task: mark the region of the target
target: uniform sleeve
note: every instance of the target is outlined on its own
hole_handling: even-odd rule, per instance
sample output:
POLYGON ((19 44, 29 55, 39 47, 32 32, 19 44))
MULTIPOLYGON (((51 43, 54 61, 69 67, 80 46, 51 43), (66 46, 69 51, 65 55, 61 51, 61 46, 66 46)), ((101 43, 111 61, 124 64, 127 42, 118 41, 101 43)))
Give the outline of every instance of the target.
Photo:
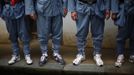
POLYGON ((0 16, 1 18, 2 10, 2 5, 0 3, 0 16))
POLYGON ((35 13, 34 6, 34 4, 33 0, 25 0, 25 14, 27 15, 31 15, 29 14, 35 13))
POLYGON ((126 13, 128 13, 133 10, 134 10, 134 0, 125 0, 125 9, 126 13))
POLYGON ((118 13, 119 11, 119 6, 118 2, 119 4, 118 0, 111 0, 111 9, 112 13, 118 13))
POLYGON ((4 4, 4 1, 2 0, 0 0, 0 18, 2 16, 2 12, 4 4))
POLYGON ((68 0, 63 0, 63 6, 64 8, 68 8, 68 0))
POLYGON ((105 0, 105 4, 106 10, 110 10, 111 2, 111 0, 105 0))
POLYGON ((76 11, 76 4, 77 0, 68 0, 68 8, 70 12, 72 12, 76 11))

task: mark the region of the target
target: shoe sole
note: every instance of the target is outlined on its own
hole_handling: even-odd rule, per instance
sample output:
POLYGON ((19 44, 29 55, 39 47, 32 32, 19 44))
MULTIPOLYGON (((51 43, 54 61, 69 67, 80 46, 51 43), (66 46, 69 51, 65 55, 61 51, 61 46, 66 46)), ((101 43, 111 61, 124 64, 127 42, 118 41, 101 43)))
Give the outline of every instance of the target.
POLYGON ((98 67, 103 67, 104 63, 100 65, 96 63, 95 58, 94 61, 98 67))
POLYGON ((65 65, 66 63, 63 58, 61 59, 65 62, 64 63, 60 63, 57 59, 56 61, 56 56, 54 56, 54 60, 59 64, 61 65, 65 65))
POLYGON ((115 63, 115 67, 119 68, 123 65, 116 65, 115 63))
POLYGON ((74 66, 78 66, 80 64, 77 64, 73 63, 74 66))
POLYGON ((78 66, 79 65, 86 60, 85 59, 84 57, 79 64, 77 64, 73 63, 74 66, 78 66))
POLYGON ((124 59, 121 63, 121 65, 116 65, 116 64, 115 62, 115 67, 116 67, 120 68, 123 64, 125 62, 124 59))
POLYGON ((115 67, 120 68, 122 66, 123 62, 122 61, 121 65, 119 65, 115 63, 115 67))
POLYGON ((47 61, 42 63, 40 61, 39 63, 40 68, 41 67, 45 65, 46 64, 48 60, 47 61))
POLYGON ((34 62, 30 63, 25 63, 28 65, 32 65, 33 63, 34 62))
POLYGON ((99 67, 103 67, 104 64, 100 65, 96 65, 99 67))
POLYGON ((20 58, 19 58, 13 63, 8 63, 8 65, 12 65, 20 61, 20 58))
POLYGON ((58 62, 60 61, 55 60, 58 64, 63 65, 65 65, 65 62, 63 63, 58 62))
POLYGON ((97 64, 97 63, 95 64, 99 67, 102 67, 104 64, 105 63, 101 64, 97 64))

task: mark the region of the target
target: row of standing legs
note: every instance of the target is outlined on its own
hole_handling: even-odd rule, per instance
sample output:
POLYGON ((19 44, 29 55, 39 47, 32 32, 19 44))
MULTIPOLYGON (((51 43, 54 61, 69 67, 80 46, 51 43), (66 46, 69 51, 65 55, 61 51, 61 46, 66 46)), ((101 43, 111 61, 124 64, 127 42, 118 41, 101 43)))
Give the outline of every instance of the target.
MULTIPOLYGON (((87 36, 90 28, 91 33, 92 35, 93 43, 93 47, 94 51, 93 54, 94 58, 93 58, 98 66, 103 66, 104 63, 103 62, 101 58, 101 53, 104 30, 104 25, 105 27, 104 20, 104 19, 99 17, 95 15, 87 15, 79 13, 78 14, 78 19, 76 22, 77 31, 76 35, 77 39, 77 43, 78 53, 76 57, 73 62, 74 65, 78 65, 83 61, 85 60, 85 49, 87 36)), ((42 53, 39 63, 40 66, 44 65, 47 61, 48 56, 47 51, 48 53, 48 43, 50 33, 52 36, 52 45, 53 55, 55 59, 55 61, 59 63, 60 64, 64 65, 65 63, 64 59, 62 57, 59 52, 60 50, 63 32, 63 23, 62 16, 60 15, 55 16, 51 17, 41 16, 43 15, 38 15, 37 25, 37 29, 38 39, 40 44, 40 48, 42 53)), ((18 37, 23 43, 23 48, 25 57, 27 64, 31 64, 33 63, 31 58, 30 57, 30 45, 29 47, 30 37, 28 32, 28 28, 26 24, 25 19, 24 17, 20 17, 22 18, 12 20, 7 18, 5 18, 6 23, 12 45, 13 55, 11 59, 8 63, 9 64, 13 64, 20 60, 19 53, 19 49, 18 37)), ((118 27, 117 44, 117 53, 118 57, 117 57, 117 62, 114 64, 117 66, 121 66, 122 62, 123 59, 124 61, 125 40, 129 38, 130 42, 130 48, 131 52, 130 57, 130 61, 133 62, 134 60, 134 26, 132 22, 134 21, 132 21, 134 18, 131 16, 129 16, 128 21, 128 25, 125 26, 127 27, 118 27), (118 60, 119 59, 121 59, 121 61, 118 60)))

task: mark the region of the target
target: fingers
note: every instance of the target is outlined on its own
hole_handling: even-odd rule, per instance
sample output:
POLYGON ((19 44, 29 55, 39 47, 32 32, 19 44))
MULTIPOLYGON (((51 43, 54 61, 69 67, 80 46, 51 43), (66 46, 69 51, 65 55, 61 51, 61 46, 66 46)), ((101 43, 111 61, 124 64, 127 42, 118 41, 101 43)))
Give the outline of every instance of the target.
POLYGON ((30 17, 34 20, 38 19, 37 18, 36 14, 30 14, 30 17))
POLYGON ((108 10, 106 10, 105 15, 106 20, 108 20, 110 17, 110 11, 108 10))
POLYGON ((118 19, 117 18, 117 14, 113 13, 112 14, 111 19, 114 20, 118 19))
POLYGON ((76 21, 78 17, 77 14, 77 12, 72 12, 71 15, 72 20, 76 21))
POLYGON ((67 8, 64 8, 64 18, 66 16, 68 12, 67 8))

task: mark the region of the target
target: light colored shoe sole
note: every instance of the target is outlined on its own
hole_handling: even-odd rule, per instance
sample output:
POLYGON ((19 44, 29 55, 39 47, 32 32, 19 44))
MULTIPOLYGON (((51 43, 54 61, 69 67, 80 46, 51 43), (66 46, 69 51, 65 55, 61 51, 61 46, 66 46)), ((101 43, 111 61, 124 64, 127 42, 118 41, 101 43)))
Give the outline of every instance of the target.
POLYGON ((97 64, 97 63, 95 64, 99 67, 101 67, 105 64, 97 64))
POLYGON ((77 64, 73 62, 73 65, 76 66, 80 65, 81 63, 85 61, 85 58, 83 58, 80 63, 77 64))
POLYGON ((123 64, 124 61, 120 62, 122 63, 116 62, 115 63, 115 67, 116 67, 120 68, 123 64))
POLYGON ((28 63, 26 62, 27 65, 32 65, 34 63, 32 62, 33 63, 28 63))
POLYGON ((33 60, 31 63, 29 63, 25 60, 27 65, 32 65, 33 64, 33 60))
POLYGON ((13 63, 9 63, 8 61, 8 65, 12 65, 20 61, 20 58, 19 58, 13 63))
MULTIPOLYGON (((104 64, 105 63, 99 64, 97 63, 95 59, 96 58, 92 58, 94 59, 94 61, 98 67, 102 67, 104 64)), ((103 62, 103 61, 102 60, 102 62, 103 62)))

